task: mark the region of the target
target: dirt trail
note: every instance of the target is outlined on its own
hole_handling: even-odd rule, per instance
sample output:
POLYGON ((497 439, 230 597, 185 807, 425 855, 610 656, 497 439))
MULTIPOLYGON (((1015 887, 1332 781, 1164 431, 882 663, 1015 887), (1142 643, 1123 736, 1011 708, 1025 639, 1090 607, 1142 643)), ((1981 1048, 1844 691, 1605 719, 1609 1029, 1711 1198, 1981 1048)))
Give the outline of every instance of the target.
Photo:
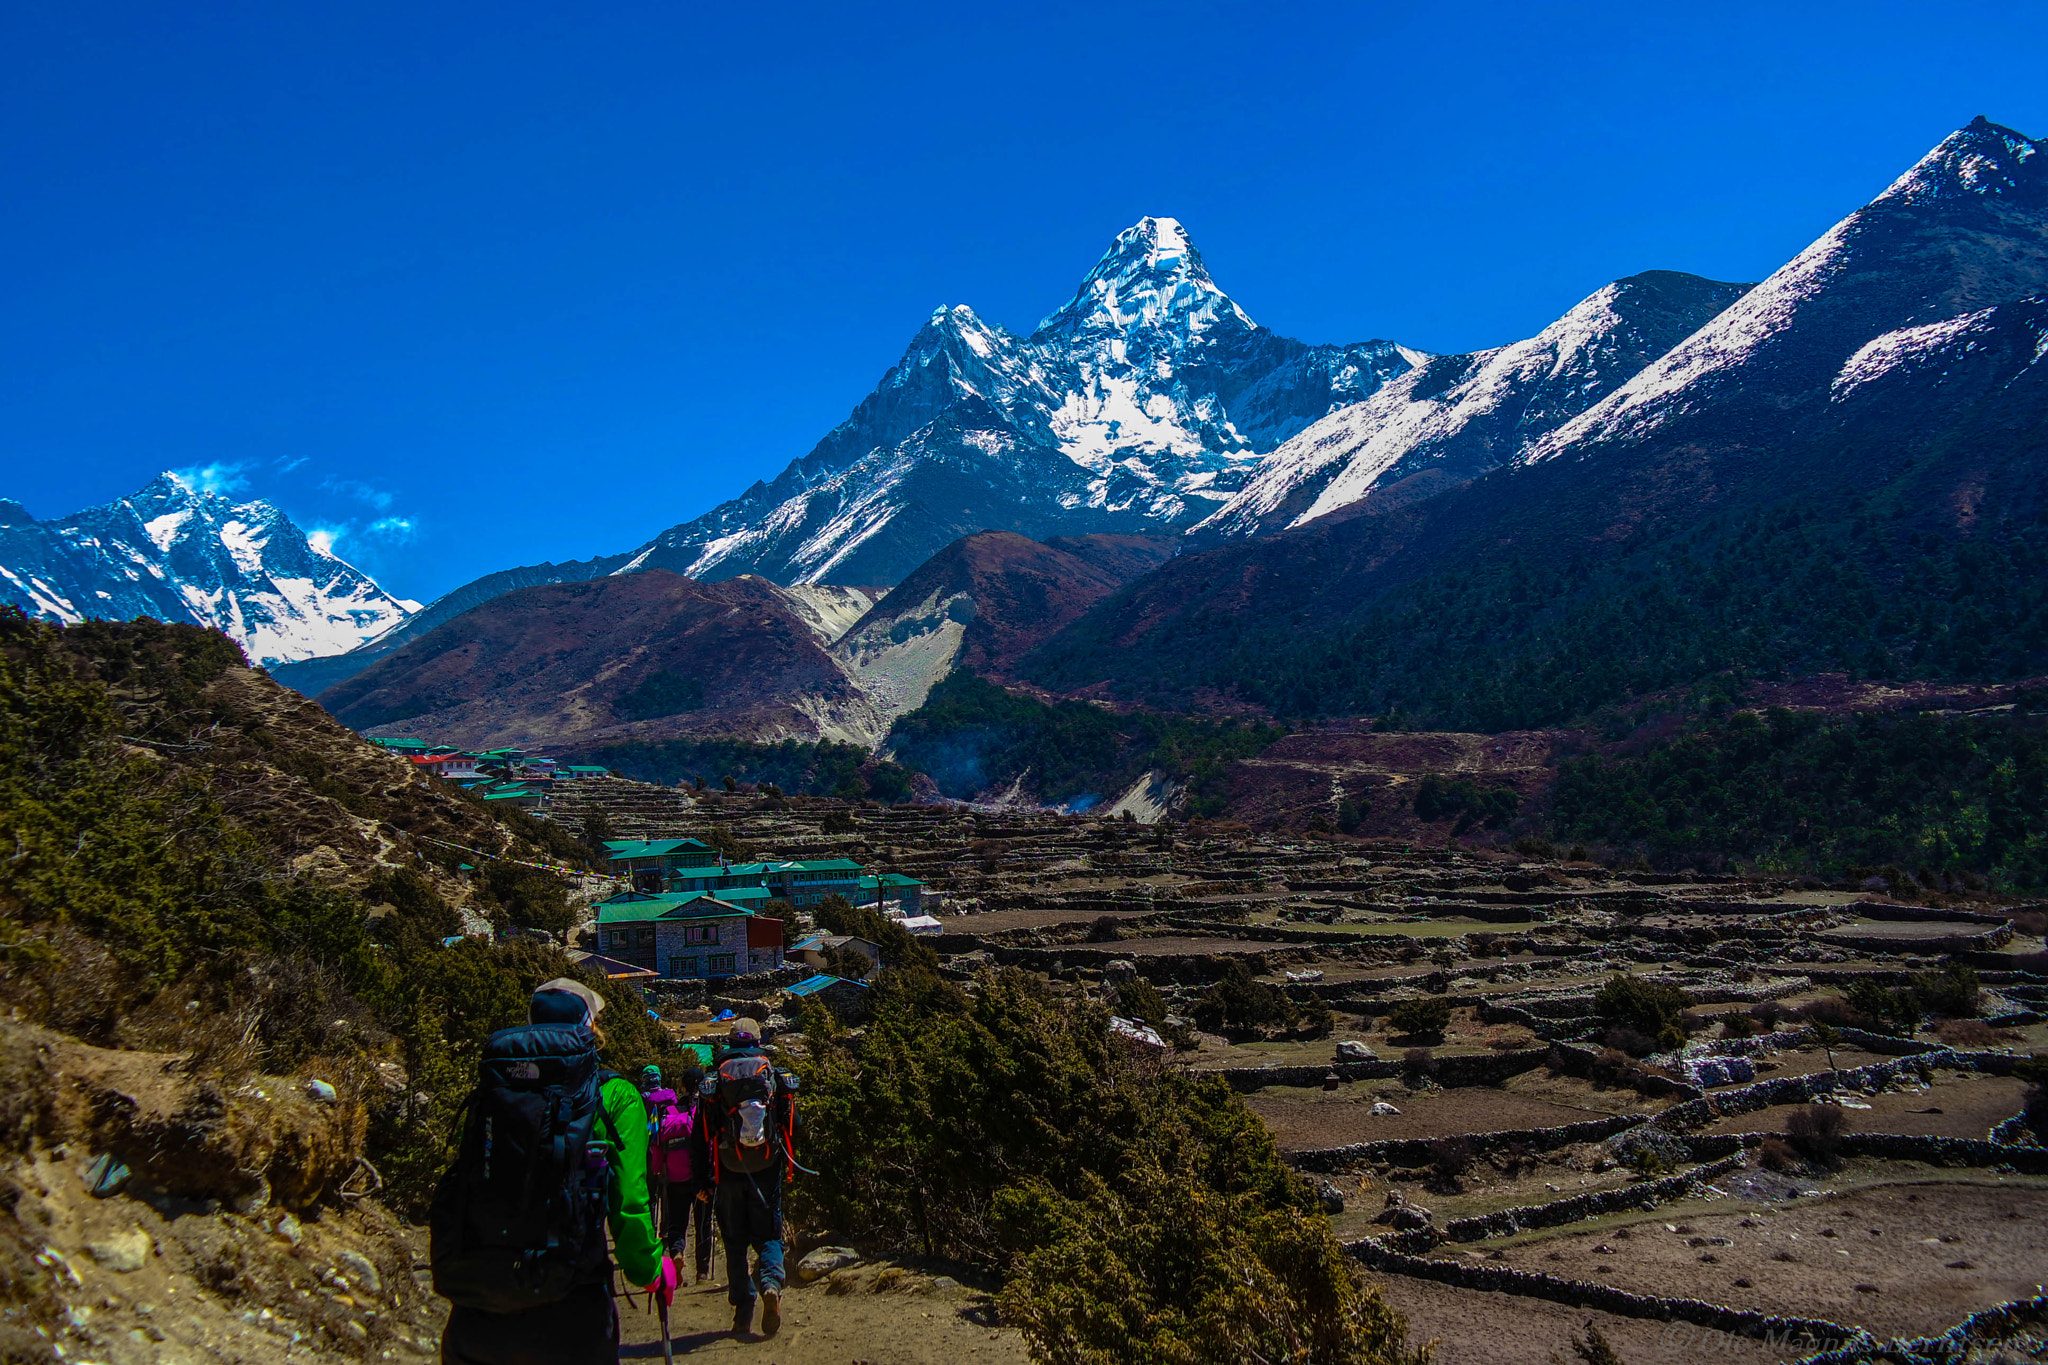
MULTIPOLYGON (((995 1327, 987 1296, 966 1288, 933 1288, 925 1276, 905 1276, 896 1282, 911 1287, 874 1292, 875 1274, 862 1273, 848 1276, 854 1292, 829 1293, 826 1280, 807 1286, 793 1285, 784 1297, 784 1325, 776 1338, 734 1337, 723 1283, 684 1287, 671 1311, 675 1355, 755 1361, 762 1365, 847 1365, 864 1361, 879 1365, 1023 1365, 1029 1358, 1022 1337, 1015 1329, 995 1327)), ((657 1318, 645 1310, 644 1299, 636 1295, 634 1304, 621 1303, 622 1359, 662 1359, 657 1318)))

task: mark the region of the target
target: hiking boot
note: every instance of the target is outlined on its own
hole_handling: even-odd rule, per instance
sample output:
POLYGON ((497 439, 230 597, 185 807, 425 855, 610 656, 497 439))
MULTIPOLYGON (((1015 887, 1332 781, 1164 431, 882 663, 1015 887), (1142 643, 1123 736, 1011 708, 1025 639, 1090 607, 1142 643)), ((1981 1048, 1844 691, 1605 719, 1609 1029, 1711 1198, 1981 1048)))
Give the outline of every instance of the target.
POLYGON ((762 1309, 761 1332, 764 1337, 773 1337, 777 1332, 781 1324, 780 1303, 780 1290, 765 1290, 762 1295, 762 1309))
POLYGON ((748 1335, 751 1330, 753 1311, 751 1303, 734 1308, 732 1331, 733 1335, 748 1335))

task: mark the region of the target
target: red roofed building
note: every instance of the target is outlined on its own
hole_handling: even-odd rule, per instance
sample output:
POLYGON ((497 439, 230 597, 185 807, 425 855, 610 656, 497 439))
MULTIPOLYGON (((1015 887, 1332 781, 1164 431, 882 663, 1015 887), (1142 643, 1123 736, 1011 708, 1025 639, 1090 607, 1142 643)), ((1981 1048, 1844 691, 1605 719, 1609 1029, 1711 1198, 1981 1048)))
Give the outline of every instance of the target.
POLYGON ((444 778, 478 777, 478 759, 474 754, 446 753, 409 756, 409 761, 417 768, 444 778))

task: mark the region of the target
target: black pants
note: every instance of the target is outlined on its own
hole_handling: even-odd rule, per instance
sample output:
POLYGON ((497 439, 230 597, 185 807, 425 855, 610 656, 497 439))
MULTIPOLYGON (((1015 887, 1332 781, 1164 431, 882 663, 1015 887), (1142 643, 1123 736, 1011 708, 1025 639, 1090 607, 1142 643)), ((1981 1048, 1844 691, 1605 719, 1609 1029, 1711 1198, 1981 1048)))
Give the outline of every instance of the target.
POLYGON ((442 1365, 618 1365, 619 1324, 608 1278, 607 1282, 577 1287, 561 1300, 516 1313, 500 1314, 459 1306, 453 1308, 442 1337, 442 1365))
POLYGON ((679 1184, 669 1184, 663 1197, 662 1236, 670 1255, 680 1263, 684 1244, 694 1229, 695 1241, 695 1269, 700 1276, 709 1274, 712 1248, 712 1206, 709 1200, 698 1200, 692 1187, 679 1184))

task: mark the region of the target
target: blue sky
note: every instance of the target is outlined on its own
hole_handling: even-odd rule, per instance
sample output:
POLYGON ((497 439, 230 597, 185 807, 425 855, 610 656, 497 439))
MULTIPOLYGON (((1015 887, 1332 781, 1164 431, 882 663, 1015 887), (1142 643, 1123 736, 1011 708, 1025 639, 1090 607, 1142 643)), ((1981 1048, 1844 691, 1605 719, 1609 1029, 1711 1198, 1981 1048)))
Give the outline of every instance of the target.
POLYGON ((217 483, 273 499, 398 591, 425 599, 495 567, 626 550, 800 456, 871 388, 934 306, 961 302, 1021 330, 1061 303, 1116 232, 1147 213, 1181 218, 1222 286, 1260 323, 1313 342, 1385 337, 1443 353, 1526 337, 1607 280, 1653 267, 1759 279, 1978 112, 2036 137, 2048 133, 2048 6, 2026 3, 1122 5, 938 6, 436 3, 114 5, 16 0, 0 13, 0 491, 47 518, 128 493, 162 469, 211 469, 217 483))

